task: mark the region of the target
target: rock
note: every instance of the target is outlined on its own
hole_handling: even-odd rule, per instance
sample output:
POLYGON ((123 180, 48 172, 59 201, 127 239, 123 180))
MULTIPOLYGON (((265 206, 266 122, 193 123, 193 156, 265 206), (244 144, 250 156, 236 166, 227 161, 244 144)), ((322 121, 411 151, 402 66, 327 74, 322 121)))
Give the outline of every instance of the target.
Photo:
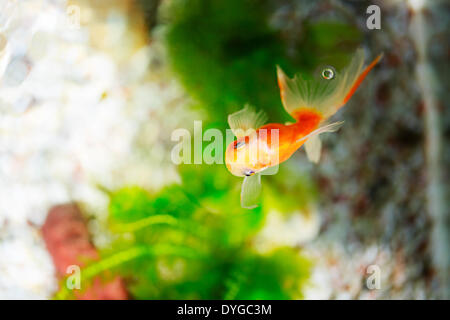
MULTIPOLYGON (((56 206, 50 209, 46 220, 41 229, 44 241, 51 256, 59 277, 62 278, 72 272, 67 272, 69 266, 75 265, 81 267, 85 266, 86 262, 99 259, 98 253, 95 247, 91 244, 89 233, 84 219, 80 210, 76 204, 65 204, 56 206)), ((90 285, 87 289, 75 293, 76 298, 80 300, 102 299, 109 300, 128 299, 128 294, 123 281, 120 277, 115 277, 111 280, 105 282, 101 280, 100 276, 96 276, 92 281, 90 285)))

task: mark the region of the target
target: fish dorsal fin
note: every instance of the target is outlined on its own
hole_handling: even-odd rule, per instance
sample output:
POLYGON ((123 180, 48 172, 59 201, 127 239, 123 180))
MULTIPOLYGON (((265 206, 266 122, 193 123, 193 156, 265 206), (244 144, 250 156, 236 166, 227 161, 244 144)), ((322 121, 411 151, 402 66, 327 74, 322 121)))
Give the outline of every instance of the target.
POLYGON ((260 173, 256 173, 255 175, 249 176, 244 177, 243 183, 242 183, 240 199, 241 199, 241 207, 248 209, 253 209, 259 205, 259 198, 261 191, 261 177, 260 173))
POLYGON ((307 156, 310 161, 314 163, 318 163, 320 159, 321 151, 322 144, 318 134, 309 138, 305 143, 305 149, 307 156))
POLYGON ((268 118, 267 117, 263 110, 257 112, 253 107, 249 105, 245 105, 245 107, 241 110, 229 115, 228 118, 228 122, 231 129, 237 138, 249 135, 248 132, 255 130, 265 124, 268 118))
POLYGON ((288 78, 281 68, 277 67, 278 82, 282 101, 285 108, 288 113, 294 116, 296 111, 300 109, 313 109, 322 114, 325 118, 335 113, 339 107, 345 104, 347 95, 351 92, 353 86, 359 77, 363 69, 364 61, 364 53, 362 49, 358 49, 349 65, 339 73, 332 70, 333 76, 328 79, 319 77, 308 79, 302 75, 297 75, 292 79, 288 78))

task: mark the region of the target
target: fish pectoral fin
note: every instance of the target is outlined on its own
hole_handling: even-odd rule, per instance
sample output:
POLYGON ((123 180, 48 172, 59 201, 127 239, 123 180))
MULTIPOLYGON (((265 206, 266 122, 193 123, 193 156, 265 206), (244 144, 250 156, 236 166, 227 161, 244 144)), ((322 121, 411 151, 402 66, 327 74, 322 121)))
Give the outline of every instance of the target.
POLYGON ((261 191, 261 176, 259 173, 253 174, 255 175, 245 177, 242 185, 241 192, 241 205, 243 208, 250 209, 256 208, 259 204, 259 198, 261 191))
POLYGON ((307 135, 297 140, 299 142, 306 140, 305 144, 305 148, 308 158, 312 162, 316 163, 320 160, 321 148, 322 145, 320 140, 319 135, 326 132, 334 132, 338 130, 342 126, 344 122, 340 121, 326 125, 317 129, 313 131, 307 135))
POLYGON ((309 138, 305 143, 305 149, 307 156, 310 161, 314 163, 318 163, 320 159, 321 151, 322 144, 318 134, 309 138))
POLYGON ((279 164, 272 166, 265 169, 260 172, 261 175, 276 175, 274 174, 278 173, 279 168, 279 164))
POLYGON ((324 126, 319 128, 300 138, 296 141, 297 143, 302 141, 307 140, 314 136, 324 133, 329 132, 334 132, 336 131, 343 125, 344 121, 339 121, 341 122, 335 122, 324 126))
POLYGON ((228 115, 228 122, 231 129, 236 137, 238 138, 250 135, 252 131, 257 129, 266 123, 267 119, 267 115, 261 110, 257 112, 254 108, 247 104, 243 109, 232 114, 228 115))

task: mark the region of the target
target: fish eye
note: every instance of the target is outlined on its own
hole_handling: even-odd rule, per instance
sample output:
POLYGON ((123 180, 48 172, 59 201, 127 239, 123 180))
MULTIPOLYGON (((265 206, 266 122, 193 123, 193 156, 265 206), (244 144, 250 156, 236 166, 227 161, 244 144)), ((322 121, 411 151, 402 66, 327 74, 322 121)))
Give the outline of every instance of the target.
POLYGON ((252 169, 248 169, 244 171, 244 175, 247 176, 251 176, 256 173, 254 172, 256 171, 250 170, 252 169))
POLYGON ((245 140, 244 140, 237 142, 234 148, 237 149, 238 149, 244 146, 245 144, 245 140))

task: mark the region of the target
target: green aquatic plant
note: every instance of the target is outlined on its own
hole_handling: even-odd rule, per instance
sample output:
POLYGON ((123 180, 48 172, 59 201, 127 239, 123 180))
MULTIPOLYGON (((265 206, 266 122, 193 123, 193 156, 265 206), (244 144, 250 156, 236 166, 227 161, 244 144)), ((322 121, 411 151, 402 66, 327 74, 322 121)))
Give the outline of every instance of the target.
MULTIPOLYGON (((241 209, 238 199, 240 188, 233 187, 234 181, 224 174, 224 179, 218 182, 211 173, 211 166, 200 170, 194 166, 185 166, 180 169, 183 185, 174 185, 166 187, 155 193, 150 192, 138 187, 126 187, 110 193, 109 216, 108 227, 112 241, 110 245, 100 251, 101 259, 90 263, 81 270, 82 288, 87 288, 94 277, 99 276, 106 277, 116 274, 121 276, 125 281, 132 298, 139 299, 289 299, 302 297, 302 288, 308 279, 311 263, 298 249, 282 247, 263 253, 255 249, 255 237, 264 225, 266 211, 261 207, 250 210, 241 209)), ((55 298, 72 298, 73 292, 63 287, 55 298)))
POLYGON ((199 107, 209 110, 211 121, 222 120, 217 124, 219 128, 225 128, 227 115, 238 110, 248 103, 266 111, 272 121, 286 121, 291 119, 282 109, 276 78, 276 64, 291 74, 295 72, 313 73, 318 66, 325 62, 339 68, 345 65, 361 40, 361 35, 356 27, 340 21, 310 21, 306 19, 300 22, 296 30, 300 34, 293 48, 289 47, 285 34, 271 26, 270 20, 275 10, 272 2, 267 0, 217 0, 213 1, 195 0, 174 0, 164 13, 166 23, 165 41, 169 57, 169 62, 174 72, 191 96, 199 103, 199 107))

